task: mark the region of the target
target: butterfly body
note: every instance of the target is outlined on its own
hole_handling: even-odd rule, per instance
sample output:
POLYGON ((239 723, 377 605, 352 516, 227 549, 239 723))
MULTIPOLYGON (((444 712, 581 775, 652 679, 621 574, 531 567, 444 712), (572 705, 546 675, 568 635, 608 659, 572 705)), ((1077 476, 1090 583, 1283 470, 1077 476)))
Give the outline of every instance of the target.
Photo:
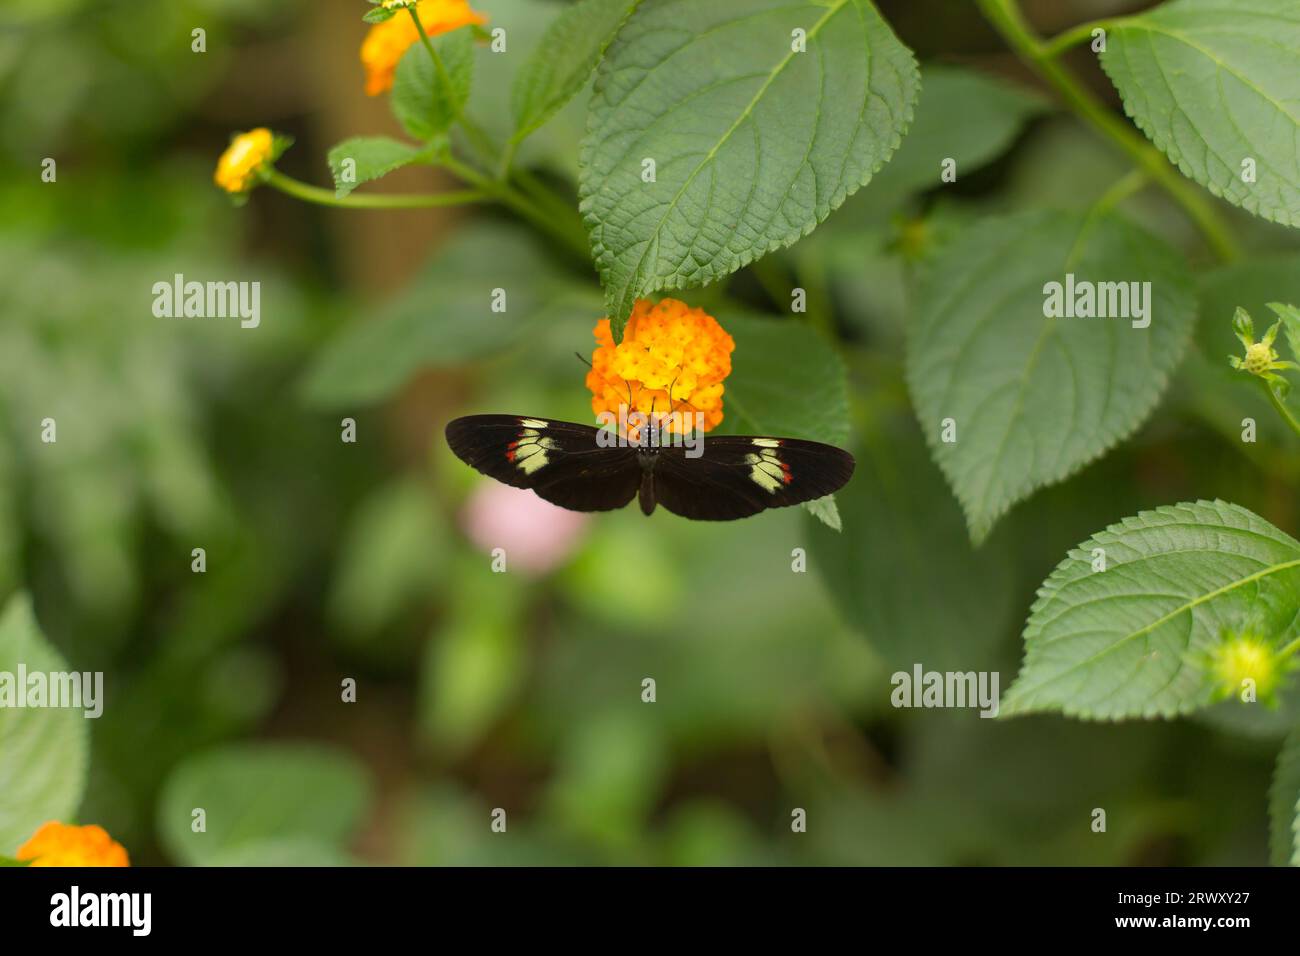
POLYGON ((694 444, 651 426, 644 441, 629 443, 611 432, 584 425, 513 415, 476 415, 455 419, 446 428, 447 441, 457 456, 480 472, 512 486, 530 489, 549 502, 577 511, 601 511, 624 507, 635 496, 647 517, 660 505, 680 516, 697 520, 730 520, 827 496, 846 484, 854 469, 853 456, 833 446, 798 439, 751 436, 700 436, 694 444))

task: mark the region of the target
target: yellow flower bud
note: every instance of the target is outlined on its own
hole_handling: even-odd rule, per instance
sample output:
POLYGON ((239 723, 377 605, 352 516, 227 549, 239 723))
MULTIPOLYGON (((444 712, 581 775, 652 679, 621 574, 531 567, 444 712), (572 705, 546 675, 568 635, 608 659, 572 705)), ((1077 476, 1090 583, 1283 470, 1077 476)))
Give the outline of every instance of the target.
POLYGON ((1284 656, 1280 656, 1271 642, 1252 634, 1238 634, 1228 633, 1221 642, 1209 651, 1209 671, 1215 684, 1218 696, 1271 703, 1287 671, 1291 669, 1284 656), (1248 689, 1253 689, 1253 697, 1242 697, 1248 689))
POLYGON ((268 129, 259 128, 236 136, 220 158, 214 176, 214 181, 220 188, 234 195, 244 194, 256 184, 256 176, 274 157, 274 137, 268 129))

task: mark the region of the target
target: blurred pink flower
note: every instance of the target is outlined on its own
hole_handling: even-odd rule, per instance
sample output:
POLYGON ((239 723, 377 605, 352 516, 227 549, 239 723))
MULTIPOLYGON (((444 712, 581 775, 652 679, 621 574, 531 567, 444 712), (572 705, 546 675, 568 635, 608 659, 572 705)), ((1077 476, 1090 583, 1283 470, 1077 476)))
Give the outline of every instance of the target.
POLYGON ((588 516, 552 505, 529 490, 516 488, 493 481, 479 482, 462 511, 461 522, 466 534, 477 548, 489 554, 496 548, 505 549, 507 569, 533 574, 542 574, 562 564, 578 545, 588 522, 588 516))

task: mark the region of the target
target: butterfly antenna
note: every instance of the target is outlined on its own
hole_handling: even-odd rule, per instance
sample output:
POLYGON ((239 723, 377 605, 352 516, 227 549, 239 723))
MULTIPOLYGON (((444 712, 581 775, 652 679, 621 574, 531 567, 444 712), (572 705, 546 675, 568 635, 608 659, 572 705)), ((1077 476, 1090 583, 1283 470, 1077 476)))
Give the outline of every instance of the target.
MULTIPOLYGON (((676 382, 680 376, 680 371, 670 385, 668 392, 668 398, 670 405, 670 410, 669 414, 670 418, 676 411, 676 407, 674 404, 673 393, 676 382)), ((684 418, 679 427, 683 430, 682 434, 685 434, 686 423, 684 418)), ((685 404, 684 400, 681 404, 685 404)))
MULTIPOLYGON (((627 415, 630 417, 634 412, 633 394, 631 382, 625 380, 628 394, 627 407, 627 415)), ((581 362, 594 372, 594 365, 580 353, 575 351, 574 354, 581 362)), ((601 380, 610 388, 617 391, 617 387, 612 384, 603 374, 596 373, 601 380)))
MULTIPOLYGON (((594 365, 580 353, 576 351, 573 354, 585 365, 594 372, 594 365)), ((628 392, 628 407, 630 412, 632 408, 632 391, 630 382, 625 382, 628 392)), ((616 389, 609 380, 599 373, 597 373, 607 386, 616 389)))

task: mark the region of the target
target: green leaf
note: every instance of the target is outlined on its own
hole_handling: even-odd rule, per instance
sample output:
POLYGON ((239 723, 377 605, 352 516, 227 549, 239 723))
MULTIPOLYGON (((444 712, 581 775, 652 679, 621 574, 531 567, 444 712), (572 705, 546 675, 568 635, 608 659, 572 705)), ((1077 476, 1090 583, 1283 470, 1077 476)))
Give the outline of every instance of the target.
POLYGON ((1271 302, 1266 305, 1277 317, 1281 321, 1290 352, 1289 359, 1300 362, 1300 308, 1286 303, 1271 302))
POLYGON ((514 139, 519 141, 544 124, 586 84, 616 33, 640 0, 581 0, 557 14, 540 41, 516 76, 513 84, 511 105, 516 124, 514 139))
POLYGON ((1266 304, 1277 300, 1300 303, 1300 255, 1293 253, 1253 253, 1249 258, 1207 272, 1198 277, 1199 317, 1195 348, 1179 372, 1172 400, 1192 409, 1246 455, 1258 448, 1265 456, 1295 445, 1296 436, 1276 413, 1261 390, 1250 386, 1250 380, 1230 367, 1226 358, 1243 353, 1241 345, 1233 333, 1232 320, 1236 308, 1243 307, 1264 324, 1269 314, 1266 304), (1252 417, 1258 424, 1258 445, 1241 443, 1242 419, 1252 417))
POLYGON ((431 41, 445 69, 439 71, 422 43, 414 43, 403 56, 396 70, 391 99, 392 110, 400 123, 412 137, 427 142, 446 132, 462 112, 470 92, 473 76, 473 39, 470 31, 461 29, 431 41))
POLYGON ((366 12, 362 18, 364 22, 371 24, 375 24, 383 22, 391 18, 397 14, 396 10, 379 7, 366 12))
POLYGON ((816 521, 837 532, 842 531, 842 520, 835 495, 831 495, 805 503, 804 508, 816 521))
POLYGON ((852 481, 837 494, 847 534, 834 534, 816 526, 810 529, 809 557, 825 581, 847 625, 863 634, 889 670, 910 669, 918 661, 930 670, 997 669, 996 648, 1011 632, 1013 561, 1003 548, 993 553, 976 552, 968 540, 959 508, 947 493, 940 473, 927 458, 925 444, 913 422, 870 432, 856 454, 857 464, 852 481), (917 597, 921 581, 928 590, 927 597, 917 597))
POLYGON ((1190 337, 1196 315, 1192 284, 1181 256, 1162 241, 1114 215, 1037 211, 980 223, 946 244, 926 267, 908 340, 907 377, 914 404, 933 454, 964 508, 973 541, 980 543, 1003 512, 1041 486, 1065 479, 1137 429, 1156 404, 1190 337), (1131 318, 1045 317, 1047 283, 1065 283, 1071 273, 1077 282, 1149 283, 1147 328, 1134 327, 1131 318))
POLYGON ((1205 657, 1227 632, 1247 630, 1276 641, 1291 629, 1300 609, 1300 543, 1246 509, 1220 501, 1200 501, 1143 512, 1093 536, 1068 554, 1040 589, 1025 630, 1025 658, 1019 677, 1003 699, 1001 714, 1054 710, 1073 716, 1102 719, 1169 717, 1204 708, 1216 700, 1216 685, 1205 667, 1205 657))
POLYGON ((849 433, 849 412, 846 373, 842 359, 829 343, 806 325, 793 320, 738 315, 719 310, 719 322, 735 340, 731 375, 726 379, 724 394, 724 420, 718 434, 746 434, 810 439, 836 445, 846 444, 849 433))
MULTIPOLYGON (((508 53, 494 53, 489 43, 481 42, 476 45, 475 79, 466 111, 494 142, 508 142, 517 135, 515 94, 518 74, 533 64, 547 31, 567 9, 570 4, 539 0, 493 0, 486 12, 490 14, 492 27, 506 30, 508 37, 508 53)), ((573 98, 539 128, 517 143, 515 166, 539 172, 546 171, 576 185, 579 171, 579 151, 575 146, 586 134, 586 98, 580 95, 573 98)))
MULTIPOLYGON (((71 821, 79 807, 85 788, 88 756, 88 728, 83 708, 13 707, 8 700, 0 710, 0 824, 0 853, 14 853, 46 820, 71 821)), ((27 674, 69 671, 67 664, 41 633, 28 597, 22 593, 9 600, 0 619, 0 681, 13 682, 9 690, 23 695, 27 688, 16 686, 19 665, 23 666, 27 674)))
POLYGON ((431 156, 428 147, 415 146, 386 137, 353 137, 338 144, 329 151, 327 158, 333 176, 337 198, 344 198, 362 183, 373 181, 411 163, 425 161, 431 156))
POLYGON ((1276 866, 1295 865, 1300 867, 1300 725, 1287 736, 1279 754, 1275 773, 1269 793, 1270 821, 1270 862, 1276 866))
POLYGON ((305 400, 317 406, 338 407, 377 402, 390 396, 420 370, 459 364, 511 346, 559 286, 548 259, 529 234, 487 220, 466 225, 434 255, 422 274, 395 300, 370 319, 361 317, 324 346, 301 385, 305 400), (493 312, 493 289, 505 290, 506 312, 493 312))
POLYGON ((158 806, 158 829, 163 844, 175 861, 189 865, 208 865, 241 846, 268 840, 312 840, 338 847, 351 836, 369 804, 370 783, 364 768, 350 756, 316 745, 280 743, 232 744, 191 758, 175 769, 165 785, 158 806), (193 832, 194 809, 205 810, 207 832, 193 832))
MULTIPOLYGON (((806 325, 793 321, 723 314, 719 320, 735 341, 731 374, 726 381, 724 395, 724 419, 719 434, 745 434, 809 439, 844 446, 849 436, 849 411, 846 373, 843 362, 834 348, 806 325)), ((804 504, 805 509, 829 527, 839 530, 839 517, 833 495, 804 504)))
POLYGON ((1222 198, 1261 217, 1287 225, 1300 226, 1300 100, 1296 92, 1296 78, 1300 73, 1300 23, 1293 0, 1177 0, 1135 17, 1119 20, 1111 30, 1101 64, 1122 95, 1126 112, 1183 173, 1222 198), (1243 180, 1246 160, 1254 160, 1255 183, 1243 180))
POLYGON ((5 856, 0 856, 0 867, 25 867, 30 865, 30 861, 21 861, 11 857, 5 856))
POLYGON ((910 119, 919 84, 915 61, 868 0, 822 2, 778 0, 645 0, 616 36, 598 70, 583 153, 580 199, 617 341, 636 299, 657 291, 703 286, 810 232, 881 167, 898 146, 910 119), (806 31, 806 52, 795 52, 795 30, 806 31), (654 181, 647 183, 648 161, 654 161, 654 181))

